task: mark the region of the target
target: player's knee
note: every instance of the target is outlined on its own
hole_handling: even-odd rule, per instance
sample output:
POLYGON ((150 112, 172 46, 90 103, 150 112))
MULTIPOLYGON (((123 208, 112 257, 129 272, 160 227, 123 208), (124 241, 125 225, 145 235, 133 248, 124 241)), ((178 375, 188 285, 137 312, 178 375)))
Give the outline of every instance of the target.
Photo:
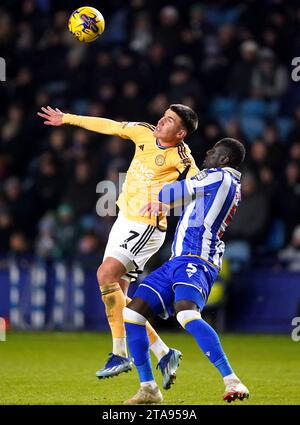
POLYGON ((106 258, 99 267, 97 271, 97 277, 99 285, 101 286, 115 282, 119 282, 122 276, 126 273, 126 269, 124 265, 119 261, 112 257, 106 258))
POLYGON ((104 263, 100 265, 97 270, 97 279, 100 286, 102 286, 119 280, 119 276, 105 264, 104 263))
POLYGON ((138 313, 147 319, 151 318, 153 315, 150 307, 145 300, 139 297, 134 297, 127 305, 127 309, 132 311, 138 313))
POLYGON ((102 283, 103 272, 102 274, 102 272, 101 265, 100 265, 97 270, 96 276, 97 274, 97 280, 100 287, 102 283))
POLYGON ((147 319, 141 314, 139 312, 134 310, 129 307, 125 307, 123 310, 123 317, 124 321, 130 323, 134 323, 138 324, 143 325, 146 323, 147 319))
POLYGON ((189 300, 180 300, 176 302, 174 307, 175 311, 175 312, 177 315, 180 311, 191 310, 199 311, 199 309, 197 305, 193 302, 189 300))
POLYGON ((180 310, 176 315, 177 320, 181 325, 184 329, 187 323, 194 320, 197 320, 201 319, 201 315, 199 311, 195 310, 180 310))

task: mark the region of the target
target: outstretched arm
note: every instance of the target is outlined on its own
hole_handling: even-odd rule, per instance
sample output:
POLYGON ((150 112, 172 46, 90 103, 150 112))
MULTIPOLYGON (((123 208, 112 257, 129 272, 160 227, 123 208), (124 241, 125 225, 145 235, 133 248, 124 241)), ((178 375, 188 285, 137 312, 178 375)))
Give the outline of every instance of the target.
POLYGON ((49 106, 46 108, 42 106, 41 111, 36 114, 45 119, 44 124, 46 125, 59 126, 65 124, 67 124, 81 127, 85 129, 107 135, 114 135, 126 139, 130 139, 136 142, 145 138, 145 132, 149 132, 152 133, 152 130, 143 126, 139 125, 139 123, 119 122, 104 118, 97 117, 81 116, 72 114, 64 113, 57 108, 54 109, 49 106))
POLYGON ((37 114, 41 117, 45 119, 44 124, 46 125, 59 126, 64 124, 68 124, 80 127, 103 134, 112 135, 120 135, 122 138, 122 123, 107 119, 103 118, 83 116, 68 114, 64 113, 57 108, 54 109, 49 106, 47 108, 43 107, 40 109, 44 112, 38 112, 37 114))
POLYGON ((46 107, 48 108, 42 107, 41 108, 42 112, 36 112, 38 113, 36 114, 45 119, 44 124, 46 125, 59 126, 63 124, 63 117, 64 113, 57 108, 53 109, 49 106, 46 107))

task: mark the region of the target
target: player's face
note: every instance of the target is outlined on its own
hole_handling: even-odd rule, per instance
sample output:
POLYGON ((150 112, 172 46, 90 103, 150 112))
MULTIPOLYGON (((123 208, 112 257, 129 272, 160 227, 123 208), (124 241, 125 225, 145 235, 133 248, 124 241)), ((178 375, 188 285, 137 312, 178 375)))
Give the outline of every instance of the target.
POLYGON ((174 140, 176 144, 186 136, 186 131, 183 127, 180 117, 174 112, 169 108, 165 113, 163 117, 159 120, 154 131, 153 135, 163 141, 169 142, 174 140))
POLYGON ((213 146, 213 148, 207 151, 206 154, 205 158, 202 164, 203 169, 204 168, 217 168, 224 165, 223 161, 226 156, 222 147, 222 146, 217 143, 213 146))

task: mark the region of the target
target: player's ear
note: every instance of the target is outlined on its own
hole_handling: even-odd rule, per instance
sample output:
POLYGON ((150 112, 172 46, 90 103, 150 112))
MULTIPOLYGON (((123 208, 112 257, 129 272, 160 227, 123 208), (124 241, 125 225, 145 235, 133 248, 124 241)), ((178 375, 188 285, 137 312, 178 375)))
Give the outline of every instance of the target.
POLYGON ((186 138, 187 134, 187 131, 183 128, 181 128, 177 134, 178 136, 178 138, 182 139, 182 140, 186 138))
POLYGON ((221 155, 219 159, 220 165, 224 166, 229 164, 230 163, 230 159, 228 155, 221 155))

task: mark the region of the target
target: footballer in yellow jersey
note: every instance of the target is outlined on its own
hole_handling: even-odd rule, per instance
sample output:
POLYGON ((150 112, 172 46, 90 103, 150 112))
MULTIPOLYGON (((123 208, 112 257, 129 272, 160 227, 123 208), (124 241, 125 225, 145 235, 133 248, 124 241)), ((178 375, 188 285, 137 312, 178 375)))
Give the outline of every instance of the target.
POLYGON ((140 211, 143 206, 150 202, 157 202, 159 192, 164 184, 172 182, 180 178, 184 178, 195 175, 198 171, 193 158, 187 145, 182 141, 172 147, 162 146, 154 134, 155 126, 141 122, 125 122, 121 123, 106 119, 101 118, 85 117, 68 114, 64 114, 62 123, 75 125, 104 134, 116 135, 124 139, 131 139, 136 145, 134 157, 126 174, 126 178, 120 195, 117 204, 125 217, 131 220, 148 224, 157 227, 161 230, 166 230, 166 219, 164 215, 156 218, 152 217, 141 216, 140 211))
MULTIPOLYGON (((175 181, 179 179, 188 178, 198 173, 197 167, 188 147, 184 141, 185 137, 197 128, 198 118, 194 111, 185 105, 176 104, 170 106, 155 126, 142 122, 117 122, 109 119, 65 114, 58 109, 44 108, 37 114, 45 119, 45 124, 57 126, 65 124, 74 125, 89 130, 108 135, 114 135, 133 141, 135 145, 135 154, 127 172, 125 181, 117 203, 120 210, 118 217, 111 230, 105 252, 103 261, 97 272, 97 276, 113 338, 113 351, 104 367, 95 374, 100 379, 131 370, 132 366, 127 354, 125 327, 122 314, 125 306, 129 301, 127 294, 128 287, 130 280, 142 272, 146 263, 162 245, 165 239, 166 217, 160 212, 158 216, 142 215, 141 211, 148 205, 157 202, 159 192, 164 185, 175 181)), ((164 367, 160 368, 164 379, 164 385, 167 389, 173 383, 181 355, 179 351, 167 347, 148 323, 148 333, 150 341, 150 348, 164 367)))

